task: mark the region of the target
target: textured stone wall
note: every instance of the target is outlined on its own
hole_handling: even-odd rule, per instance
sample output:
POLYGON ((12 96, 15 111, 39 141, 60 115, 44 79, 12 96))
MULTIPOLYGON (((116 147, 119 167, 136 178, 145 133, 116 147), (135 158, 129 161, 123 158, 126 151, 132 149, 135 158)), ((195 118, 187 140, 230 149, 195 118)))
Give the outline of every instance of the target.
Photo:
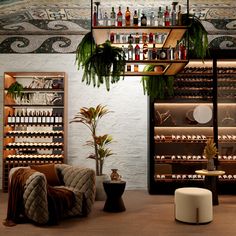
MULTIPOLYGON (((104 172, 110 174, 110 168, 118 168, 120 173, 127 182, 127 189, 146 189, 147 177, 147 97, 143 95, 142 86, 140 82, 140 77, 126 77, 117 84, 112 86, 110 92, 105 91, 105 87, 98 88, 89 87, 81 82, 82 72, 77 70, 75 63, 75 54, 0 54, 0 77, 1 75, 0 89, 2 86, 2 77, 4 72, 11 71, 63 71, 67 73, 68 77, 68 120, 69 122, 82 106, 94 106, 101 103, 108 106, 108 108, 114 112, 108 115, 99 125, 99 133, 104 134, 106 133, 111 134, 116 142, 112 144, 112 149, 116 154, 105 161, 104 172)), ((88 166, 94 168, 95 166, 94 160, 85 158, 90 153, 90 149, 84 145, 85 141, 90 139, 89 130, 81 124, 74 123, 68 125, 68 163, 74 165, 79 165, 88 166)), ((2 122, 1 120, 0 135, 2 138, 2 122)), ((0 178, 2 178, 2 167, 0 170, 0 178)), ((2 112, 2 99, 0 101, 2 112)), ((0 98, 2 98, 2 88, 0 98)), ((0 165, 3 165, 1 160, 0 165)))

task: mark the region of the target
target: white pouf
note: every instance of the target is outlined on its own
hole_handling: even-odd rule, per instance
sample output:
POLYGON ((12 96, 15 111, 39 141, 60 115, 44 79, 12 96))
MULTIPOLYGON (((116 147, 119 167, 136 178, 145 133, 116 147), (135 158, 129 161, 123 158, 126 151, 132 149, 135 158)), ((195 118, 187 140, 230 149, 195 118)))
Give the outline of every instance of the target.
POLYGON ((213 220, 212 193, 211 191, 203 188, 189 187, 185 187, 183 188, 179 188, 175 190, 175 194, 174 198, 175 204, 175 219, 182 222, 191 223, 208 223, 212 221, 213 220))

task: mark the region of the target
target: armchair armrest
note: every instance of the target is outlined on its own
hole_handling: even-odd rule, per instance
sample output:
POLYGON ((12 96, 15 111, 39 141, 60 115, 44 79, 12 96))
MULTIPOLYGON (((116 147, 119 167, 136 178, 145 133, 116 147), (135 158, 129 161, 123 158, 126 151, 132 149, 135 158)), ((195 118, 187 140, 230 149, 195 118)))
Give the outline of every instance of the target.
POLYGON ((85 215, 89 214, 90 212, 95 199, 95 173, 93 169, 87 168, 76 167, 64 164, 56 164, 56 167, 63 179, 64 183, 66 187, 73 188, 75 189, 81 193, 83 193, 84 200, 83 203, 83 211, 85 215))

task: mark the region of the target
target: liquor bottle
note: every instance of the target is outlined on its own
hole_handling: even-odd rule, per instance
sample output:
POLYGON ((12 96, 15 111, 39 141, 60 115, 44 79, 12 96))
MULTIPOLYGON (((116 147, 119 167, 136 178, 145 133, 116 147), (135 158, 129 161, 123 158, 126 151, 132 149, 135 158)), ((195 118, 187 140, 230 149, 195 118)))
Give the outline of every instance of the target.
POLYGON ((143 45, 143 60, 147 60, 148 58, 148 44, 145 42, 143 45))
POLYGON ((94 6, 93 20, 93 26, 97 26, 97 16, 98 12, 97 14, 96 6, 94 6))
POLYGON ((115 26, 116 19, 116 15, 114 9, 114 7, 112 7, 112 10, 110 16, 110 20, 111 26, 115 26))
POLYGON ((157 16, 158 20, 158 26, 164 26, 164 15, 161 7, 160 5, 158 12, 158 18, 157 16))
POLYGON ((155 16, 153 11, 152 10, 150 17, 150 26, 155 26, 155 16))
POLYGON ((142 12, 141 22, 141 26, 147 26, 147 18, 145 14, 143 13, 142 12))
POLYGON ((151 31, 149 34, 149 43, 153 43, 153 33, 151 31))
POLYGON ((133 22, 133 26, 138 26, 139 20, 138 15, 136 10, 134 11, 133 22))
POLYGON ((133 60, 133 48, 132 44, 129 44, 128 47, 128 60, 133 60))
POLYGON ((142 41, 144 44, 147 40, 147 33, 142 33, 142 41))
POLYGON ((16 124, 20 123, 20 117, 18 111, 16 113, 16 120, 15 118, 16 122, 14 123, 18 123, 16 124))
POLYGON ((119 5, 119 9, 117 15, 117 26, 120 26, 118 27, 122 26, 123 16, 122 11, 121 13, 121 8, 119 5))
POLYGON ((103 24, 104 26, 108 26, 108 16, 106 11, 104 14, 103 20, 103 24))
POLYGON ((13 124, 17 121, 14 120, 16 120, 15 117, 15 113, 13 112, 11 119, 11 120, 13 124))
POLYGON ((162 60, 167 58, 167 54, 166 50, 162 48, 159 53, 159 58, 162 60))
POLYGON ((135 53, 134 51, 135 56, 135 60, 140 60, 140 48, 138 44, 135 46, 135 53))
POLYGON ((155 44, 153 44, 152 53, 152 59, 156 59, 157 57, 157 50, 155 46, 155 44))
POLYGON ((139 68, 138 64, 135 64, 134 67, 134 72, 139 72, 139 68))
POLYGON ((176 8, 176 5, 179 3, 175 2, 172 2, 172 7, 173 5, 171 13, 171 24, 172 26, 176 26, 177 24, 176 8))
POLYGON ((139 44, 140 40, 140 37, 138 31, 135 36, 135 43, 138 44, 139 44))
POLYGON ((58 118, 58 123, 63 123, 63 114, 61 112, 58 118))
POLYGON ((175 52, 175 60, 179 60, 181 55, 180 56, 179 44, 179 40, 178 40, 176 45, 175 52))
POLYGON ((131 44, 133 43, 133 36, 130 34, 128 37, 128 43, 131 44))
POLYGON ((177 15, 177 23, 180 27, 182 24, 182 16, 181 5, 179 5, 179 9, 177 15))
POLYGON ((168 6, 166 6, 166 9, 164 13, 164 20, 165 26, 170 26, 170 16, 168 8, 168 6))
POLYGON ((130 72, 131 70, 131 65, 129 63, 127 66, 127 72, 130 72))
POLYGON ((57 113, 55 113, 54 118, 54 123, 57 123, 55 124, 59 123, 59 118, 57 113))
POLYGON ((169 47, 167 50, 167 59, 170 60, 174 60, 174 48, 170 46, 169 47))
POLYGON ((130 26, 131 22, 130 23, 131 19, 131 14, 128 6, 125 14, 125 20, 126 26, 130 26))

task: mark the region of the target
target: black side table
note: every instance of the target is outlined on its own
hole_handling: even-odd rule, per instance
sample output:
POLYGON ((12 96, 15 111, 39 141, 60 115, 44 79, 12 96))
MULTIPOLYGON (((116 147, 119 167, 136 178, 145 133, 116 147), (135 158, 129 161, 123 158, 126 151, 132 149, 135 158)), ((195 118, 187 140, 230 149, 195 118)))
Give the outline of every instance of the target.
POLYGON ((104 181, 103 183, 104 189, 106 193, 107 197, 103 210, 109 212, 121 212, 126 210, 122 197, 122 195, 125 189, 126 183, 125 181, 104 181))

